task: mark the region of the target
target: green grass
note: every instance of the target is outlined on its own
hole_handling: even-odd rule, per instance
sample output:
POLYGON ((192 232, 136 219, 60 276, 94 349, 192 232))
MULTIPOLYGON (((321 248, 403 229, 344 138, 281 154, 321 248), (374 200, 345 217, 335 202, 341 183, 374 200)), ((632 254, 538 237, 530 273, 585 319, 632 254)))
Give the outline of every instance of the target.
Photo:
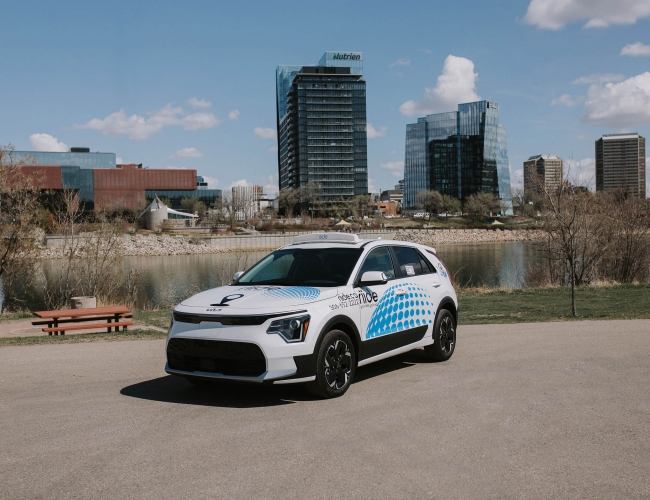
POLYGON ((87 334, 66 335, 58 336, 40 336, 24 337, 0 338, 0 347, 11 346, 48 344, 62 344, 81 343, 101 341, 147 340, 165 338, 167 333, 153 330, 131 330, 124 332, 102 333, 95 334, 91 333, 87 334))
POLYGON ((515 323, 579 320, 633 319, 642 318, 650 318, 650 285, 644 285, 624 285, 579 287, 576 292, 577 318, 571 318, 571 296, 569 287, 514 290, 458 290, 459 310, 459 325, 478 324, 515 323))
POLYGON ((170 319, 171 309, 159 309, 157 310, 149 310, 133 311, 133 317, 134 323, 139 324, 154 326, 167 329, 170 324, 170 319))
POLYGON ((19 312, 9 312, 0 314, 0 323, 8 321, 28 318, 37 319, 31 312, 27 311, 21 311, 19 312))

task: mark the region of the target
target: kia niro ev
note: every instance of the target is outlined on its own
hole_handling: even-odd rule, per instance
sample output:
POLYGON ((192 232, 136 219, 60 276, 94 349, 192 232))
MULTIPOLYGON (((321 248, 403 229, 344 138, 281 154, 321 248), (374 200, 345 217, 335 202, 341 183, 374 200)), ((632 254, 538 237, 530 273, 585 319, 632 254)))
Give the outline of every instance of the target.
POLYGON ((297 236, 292 243, 273 252, 246 271, 236 273, 231 284, 200 293, 184 301, 174 308, 166 346, 167 373, 184 377, 194 385, 203 385, 211 379, 281 384, 305 383, 310 392, 319 397, 328 398, 340 396, 347 391, 358 367, 420 347, 431 360, 446 361, 452 356, 456 344, 457 299, 448 271, 433 248, 413 243, 385 240, 361 240, 355 234, 323 233, 297 236))

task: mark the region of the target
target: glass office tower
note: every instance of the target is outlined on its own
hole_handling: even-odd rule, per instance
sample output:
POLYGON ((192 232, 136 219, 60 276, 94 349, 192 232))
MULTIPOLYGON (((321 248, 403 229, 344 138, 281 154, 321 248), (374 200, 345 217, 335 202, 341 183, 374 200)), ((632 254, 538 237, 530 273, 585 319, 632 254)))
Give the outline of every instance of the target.
POLYGON ((320 184, 322 198, 329 202, 368 193, 366 115, 366 84, 363 78, 362 53, 326 52, 316 66, 278 66, 276 73, 279 189, 304 187, 309 181, 320 184))
POLYGON ((404 201, 406 207, 414 207, 416 194, 425 190, 435 190, 462 200, 474 193, 482 191, 493 193, 506 203, 506 213, 512 213, 511 202, 509 168, 505 127, 499 123, 499 104, 487 101, 479 102, 460 104, 457 112, 450 112, 434 114, 418 119, 417 123, 407 125, 405 158, 404 201))

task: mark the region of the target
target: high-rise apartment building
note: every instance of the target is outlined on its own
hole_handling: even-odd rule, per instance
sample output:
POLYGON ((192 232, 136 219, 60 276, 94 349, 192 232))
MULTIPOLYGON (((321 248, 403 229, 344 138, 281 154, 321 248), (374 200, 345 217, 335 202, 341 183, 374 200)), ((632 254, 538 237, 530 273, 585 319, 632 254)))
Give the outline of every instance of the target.
POLYGON ((646 156, 645 139, 637 133, 628 133, 626 134, 614 134, 604 135, 595 142, 596 174, 596 190, 601 191, 608 191, 625 190, 630 196, 646 198, 646 156))
POLYGON ((318 65, 278 66, 276 71, 279 189, 304 187, 309 181, 319 184, 322 198, 326 201, 335 201, 342 197, 346 198, 368 193, 366 111, 366 84, 363 78, 362 53, 351 53, 325 52, 318 65))
POLYGON ((546 189, 550 192, 556 191, 562 185, 563 175, 563 161, 559 156, 547 154, 532 156, 523 163, 524 179, 524 191, 528 193, 541 193, 546 189))
POLYGON ((459 104, 457 112, 448 112, 429 115, 418 119, 416 124, 407 124, 404 181, 404 203, 406 207, 414 207, 416 194, 425 190, 435 190, 448 195, 463 199, 472 194, 483 191, 492 193, 504 201, 507 207, 506 212, 511 214, 510 178, 505 127, 499 123, 499 104, 491 101, 480 101, 471 103, 459 104))

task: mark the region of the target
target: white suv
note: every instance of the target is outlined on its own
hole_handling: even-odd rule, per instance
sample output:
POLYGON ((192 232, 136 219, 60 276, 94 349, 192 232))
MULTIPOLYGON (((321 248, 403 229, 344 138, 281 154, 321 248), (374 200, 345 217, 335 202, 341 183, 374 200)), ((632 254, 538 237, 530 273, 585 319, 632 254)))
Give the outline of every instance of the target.
POLYGON ((420 347, 432 360, 445 361, 452 356, 456 344, 457 300, 448 271, 433 248, 413 243, 384 240, 361 240, 354 234, 325 233, 297 236, 293 243, 268 255, 244 273, 237 273, 231 285, 202 292, 184 301, 174 309, 167 342, 167 373, 182 376, 198 386, 211 379, 222 379, 280 384, 306 383, 309 391, 320 397, 337 397, 346 392, 358 367, 420 347))

